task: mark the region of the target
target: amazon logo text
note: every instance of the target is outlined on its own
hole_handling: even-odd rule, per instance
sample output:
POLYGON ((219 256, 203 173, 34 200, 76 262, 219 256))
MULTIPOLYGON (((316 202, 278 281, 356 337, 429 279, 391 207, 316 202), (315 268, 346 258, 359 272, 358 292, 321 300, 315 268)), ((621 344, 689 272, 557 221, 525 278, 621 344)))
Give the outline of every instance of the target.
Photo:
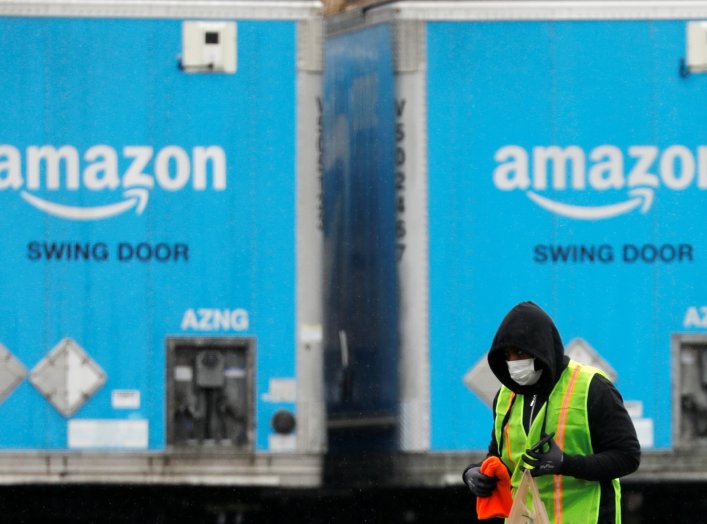
POLYGON ((655 189, 662 186, 671 190, 680 191, 692 187, 707 189, 707 146, 698 146, 695 152, 683 145, 672 145, 663 149, 648 145, 632 145, 625 150, 613 145, 600 145, 587 152, 583 148, 573 145, 562 147, 555 145, 534 147, 527 150, 519 145, 507 145, 498 149, 494 156, 497 165, 493 173, 493 184, 501 191, 523 190, 536 205, 556 214, 580 220, 596 220, 610 218, 637 210, 645 213, 651 208, 655 189), (584 206, 571 204, 539 194, 548 188, 556 191, 569 190, 591 190, 601 192, 625 190, 626 194, 622 200, 606 202, 600 205, 584 206))
POLYGON ((97 220, 111 217, 132 209, 138 214, 142 213, 148 201, 149 191, 157 187, 163 190, 174 192, 189 188, 195 191, 215 190, 222 191, 226 189, 226 154, 220 146, 197 146, 188 151, 178 146, 169 145, 156 151, 153 147, 141 145, 124 146, 120 151, 109 145, 93 145, 82 153, 74 146, 30 145, 23 151, 11 145, 0 144, 0 191, 14 190, 19 191, 22 198, 37 209, 58 217, 74 220, 97 220), (95 192, 106 191, 123 192, 117 201, 106 205, 96 206, 69 206, 54 198, 40 197, 32 193, 41 190, 48 192, 86 190, 95 192))

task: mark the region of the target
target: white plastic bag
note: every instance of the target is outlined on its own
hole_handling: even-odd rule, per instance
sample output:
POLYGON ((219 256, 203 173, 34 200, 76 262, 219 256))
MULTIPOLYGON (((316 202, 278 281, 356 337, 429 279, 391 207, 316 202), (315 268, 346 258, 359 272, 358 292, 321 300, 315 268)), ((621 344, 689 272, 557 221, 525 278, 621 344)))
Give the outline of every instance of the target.
POLYGON ((529 471, 525 470, 514 499, 507 522, 507 524, 550 524, 549 518, 544 504, 541 500, 535 480, 529 471), (527 500, 528 490, 530 490, 532 499, 531 507, 528 507, 527 500))

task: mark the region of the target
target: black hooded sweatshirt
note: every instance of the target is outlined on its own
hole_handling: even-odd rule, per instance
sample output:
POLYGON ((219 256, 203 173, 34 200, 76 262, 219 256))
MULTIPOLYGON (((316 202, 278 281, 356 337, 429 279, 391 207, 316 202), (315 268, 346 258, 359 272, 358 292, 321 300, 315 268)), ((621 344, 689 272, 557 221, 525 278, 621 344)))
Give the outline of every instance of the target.
MULTIPOLYGON (((503 320, 496 334, 488 354, 488 361, 491 369, 502 384, 518 394, 522 394, 525 403, 523 424, 527 432, 532 422, 530 414, 537 414, 549 395, 569 361, 567 357, 559 334, 551 318, 538 306, 531 302, 523 302, 514 307, 503 320), (535 369, 543 369, 537 384, 529 386, 521 386, 510 378, 504 350, 508 348, 520 350, 535 358, 535 369), (534 401, 534 409, 529 405, 534 401)), ((614 492, 611 480, 634 472, 640 464, 640 447, 633 424, 624 406, 622 397, 612 383, 601 375, 597 374, 593 377, 589 388, 587 406, 591 442, 594 453, 590 455, 564 455, 560 474, 593 481, 599 481, 601 485, 601 502, 599 522, 614 522, 614 492)), ((498 445, 493 431, 488 454, 499 456, 498 445)))

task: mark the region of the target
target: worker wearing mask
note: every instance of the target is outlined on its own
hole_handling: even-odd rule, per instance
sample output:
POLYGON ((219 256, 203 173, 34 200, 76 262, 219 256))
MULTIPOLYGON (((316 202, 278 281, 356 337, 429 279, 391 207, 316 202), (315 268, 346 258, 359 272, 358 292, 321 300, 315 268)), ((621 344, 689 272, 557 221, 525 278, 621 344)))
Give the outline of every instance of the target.
MULTIPOLYGON (((514 307, 506 316, 498 329, 488 354, 490 368, 502 385, 493 403, 494 423, 488 456, 498 456, 509 470, 512 490, 518 487, 524 469, 531 470, 551 521, 557 524, 604 523, 621 523, 620 488, 619 477, 632 473, 639 467, 640 447, 634 427, 618 391, 600 370, 572 361, 566 356, 560 336, 551 318, 533 302, 523 302, 514 307)), ((463 473, 463 480, 477 497, 490 497, 498 479, 483 474, 478 465, 471 465, 463 473)))

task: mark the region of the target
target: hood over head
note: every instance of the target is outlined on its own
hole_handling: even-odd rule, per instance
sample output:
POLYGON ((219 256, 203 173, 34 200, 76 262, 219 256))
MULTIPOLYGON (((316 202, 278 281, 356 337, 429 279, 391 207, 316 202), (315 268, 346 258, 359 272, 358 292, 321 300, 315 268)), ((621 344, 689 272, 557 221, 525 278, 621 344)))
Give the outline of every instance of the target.
POLYGON ((520 394, 531 394, 541 392, 550 392, 569 360, 564 354, 564 348, 558 331, 552 319, 538 306, 532 302, 526 301, 515 306, 504 318, 497 331, 488 354, 488 362, 492 371, 501 382, 510 389, 520 394), (515 348, 535 357, 535 369, 544 369, 538 382, 529 386, 522 386, 511 379, 507 365, 504 350, 508 348, 515 348))

